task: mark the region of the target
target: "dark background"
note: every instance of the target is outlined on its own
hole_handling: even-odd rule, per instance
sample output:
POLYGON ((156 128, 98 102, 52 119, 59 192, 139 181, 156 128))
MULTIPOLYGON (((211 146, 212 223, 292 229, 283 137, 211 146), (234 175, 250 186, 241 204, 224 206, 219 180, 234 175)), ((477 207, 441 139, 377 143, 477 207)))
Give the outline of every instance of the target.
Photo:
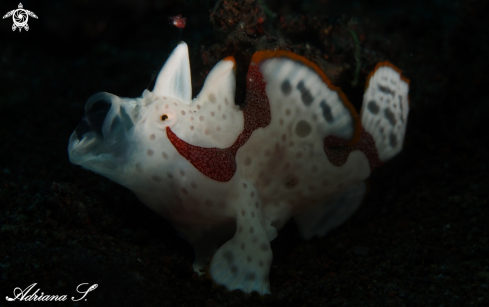
MULTIPOLYGON (((40 19, 29 18, 30 31, 11 31, 11 17, 0 22, 0 305, 15 305, 1 300, 12 295, 15 287, 25 288, 34 282, 46 294, 69 295, 65 303, 24 303, 18 305, 92 306, 489 306, 489 275, 488 132, 489 96, 487 91, 489 60, 489 2, 482 0, 414 0, 401 3, 384 0, 360 1, 226 1, 96 1, 54 1, 23 1, 24 8, 33 11, 40 19), (373 174, 367 199, 354 216, 322 239, 301 240, 294 223, 289 223, 272 243, 274 258, 270 275, 272 295, 263 297, 227 291, 192 271, 193 252, 168 223, 145 207, 129 190, 69 163, 67 152, 68 138, 81 118, 85 101, 93 93, 105 91, 126 97, 139 96, 150 83, 180 38, 189 45, 194 92, 196 96, 207 73, 218 60, 234 55, 238 63, 237 102, 243 101, 243 80, 249 59, 256 50, 271 48, 287 49, 305 56, 318 64, 358 108, 367 74, 379 60, 390 60, 411 80, 411 110, 404 149, 401 154, 373 174), (79 283, 98 284, 98 288, 89 294, 86 302, 73 303, 70 299, 79 283), (361 67, 358 85, 353 86, 356 47, 351 35, 351 29, 359 36, 361 67), (168 22, 168 17, 178 14, 187 17, 187 25, 182 34, 168 22)), ((17 7, 18 1, 0 2, 0 16, 17 7)))

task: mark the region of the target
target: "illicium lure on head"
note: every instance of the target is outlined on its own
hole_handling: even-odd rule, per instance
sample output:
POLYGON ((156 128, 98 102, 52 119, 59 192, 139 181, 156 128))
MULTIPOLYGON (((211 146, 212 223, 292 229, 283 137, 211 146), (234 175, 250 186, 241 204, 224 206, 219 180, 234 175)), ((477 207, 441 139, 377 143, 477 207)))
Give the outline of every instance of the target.
POLYGON ((401 76, 400 71, 388 62, 379 63, 368 79, 360 117, 340 89, 333 86, 322 71, 313 63, 298 55, 285 51, 257 51, 252 58, 247 75, 246 101, 242 108, 234 104, 236 62, 233 57, 224 58, 210 72, 199 95, 192 100, 190 69, 187 45, 182 41, 175 49, 160 72, 152 92, 145 90, 140 98, 123 98, 107 93, 94 94, 86 103, 84 117, 70 138, 68 149, 71 162, 100 174, 132 190, 142 202, 170 221, 195 250, 194 269, 198 272, 210 263, 209 272, 214 281, 230 290, 240 289, 246 292, 270 293, 269 274, 272 257, 270 243, 288 220, 293 216, 303 237, 324 236, 328 231, 344 222, 362 202, 366 188, 365 181, 373 170, 397 154, 402 148, 409 109, 408 97, 409 81, 401 76))

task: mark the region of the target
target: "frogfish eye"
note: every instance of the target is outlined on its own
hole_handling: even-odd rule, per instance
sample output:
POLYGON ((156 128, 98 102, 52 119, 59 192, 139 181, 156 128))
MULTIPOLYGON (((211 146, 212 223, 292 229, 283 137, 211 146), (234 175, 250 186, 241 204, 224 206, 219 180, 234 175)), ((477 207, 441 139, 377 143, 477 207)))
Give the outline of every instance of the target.
POLYGON ((166 114, 165 115, 164 113, 161 117, 161 120, 164 121, 169 118, 168 117, 166 114))

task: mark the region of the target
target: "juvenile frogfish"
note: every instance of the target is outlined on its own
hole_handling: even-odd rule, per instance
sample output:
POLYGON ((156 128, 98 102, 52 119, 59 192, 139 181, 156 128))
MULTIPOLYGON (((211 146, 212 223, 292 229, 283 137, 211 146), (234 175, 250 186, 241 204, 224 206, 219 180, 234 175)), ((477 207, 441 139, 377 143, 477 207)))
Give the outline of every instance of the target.
POLYGON ((396 67, 387 62, 380 62, 368 78, 359 116, 341 90, 333 85, 319 67, 303 57, 288 51, 257 51, 252 58, 247 75, 245 103, 241 106, 235 104, 235 79, 236 63, 233 57, 223 58, 209 73, 199 95, 192 99, 188 46, 182 41, 173 51, 158 75, 153 92, 145 90, 139 98, 123 98, 107 93, 95 93, 86 103, 84 116, 70 138, 68 149, 70 161, 106 177, 132 190, 142 202, 169 221, 195 250, 194 270, 202 274, 204 267, 214 282, 230 290, 239 289, 247 293, 255 291, 262 295, 270 293, 269 274, 272 258, 270 243, 288 220, 293 216, 303 238, 320 237, 341 224, 357 209, 367 191, 365 181, 373 170, 400 152, 403 144, 409 109, 408 94, 409 82, 396 67))

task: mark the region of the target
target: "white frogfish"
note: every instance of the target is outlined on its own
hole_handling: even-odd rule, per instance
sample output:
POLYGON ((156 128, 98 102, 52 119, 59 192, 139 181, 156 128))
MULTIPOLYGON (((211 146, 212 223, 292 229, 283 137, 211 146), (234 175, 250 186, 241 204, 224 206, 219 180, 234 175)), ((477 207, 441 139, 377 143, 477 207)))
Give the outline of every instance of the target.
POLYGON ((172 223, 184 239, 191 244, 195 252, 194 270, 202 274, 204 267, 215 283, 225 286, 229 290, 239 289, 247 293, 255 291, 262 295, 270 293, 269 274, 272 258, 270 243, 289 219, 293 217, 304 239, 323 236, 331 229, 343 223, 359 206, 366 192, 365 181, 373 170, 400 152, 403 144, 409 109, 408 93, 409 80, 401 76, 400 70, 388 62, 379 63, 368 78, 360 115, 355 110, 341 90, 333 85, 319 67, 303 57, 288 51, 258 51, 253 55, 247 74, 245 103, 241 106, 235 105, 235 61, 233 57, 222 59, 209 73, 199 95, 192 99, 190 68, 187 45, 182 41, 174 50, 158 75, 153 92, 145 90, 139 98, 123 98, 107 93, 97 93, 87 100, 83 119, 70 137, 68 149, 70 161, 115 181, 133 191, 142 202, 172 223))

